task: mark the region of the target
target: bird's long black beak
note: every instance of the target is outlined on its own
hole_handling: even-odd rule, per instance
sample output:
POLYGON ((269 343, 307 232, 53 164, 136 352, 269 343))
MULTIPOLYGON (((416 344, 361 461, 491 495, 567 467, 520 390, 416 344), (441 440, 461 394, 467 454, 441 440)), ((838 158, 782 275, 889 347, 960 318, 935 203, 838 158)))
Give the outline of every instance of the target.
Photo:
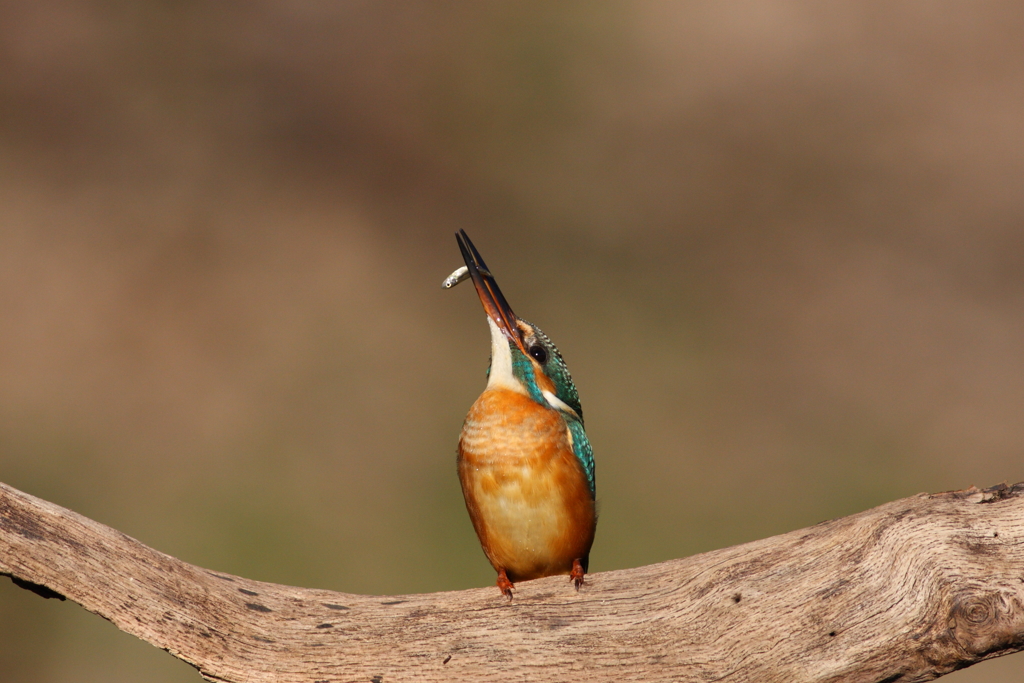
POLYGON ((460 230, 456 235, 459 247, 481 302, 486 313, 507 338, 526 354, 522 338, 517 325, 517 318, 505 299, 501 291, 482 258, 464 230, 460 230))

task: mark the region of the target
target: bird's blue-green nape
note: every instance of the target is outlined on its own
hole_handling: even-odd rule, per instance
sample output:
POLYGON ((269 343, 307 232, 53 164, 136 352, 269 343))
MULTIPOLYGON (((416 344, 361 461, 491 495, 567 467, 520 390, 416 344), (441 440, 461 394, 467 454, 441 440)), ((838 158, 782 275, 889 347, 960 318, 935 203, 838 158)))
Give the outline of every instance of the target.
POLYGON ((513 343, 508 344, 511 356, 513 376, 524 388, 531 399, 548 408, 559 410, 566 423, 572 438, 573 451, 579 461, 586 476, 591 495, 596 495, 595 466, 592 447, 585 433, 582 409, 578 393, 565 362, 556 346, 537 326, 519 319, 518 326, 528 357, 513 343), (537 367, 554 384, 554 402, 545 397, 536 377, 537 367), (570 411, 556 404, 560 402, 570 411))
MULTIPOLYGON (((567 367, 558 349, 539 328, 525 321, 520 320, 519 328, 522 333, 524 345, 530 355, 541 367, 544 375, 554 383, 556 397, 572 409, 582 422, 583 416, 578 393, 567 367)), ((513 373, 529 390, 534 400, 546 405, 546 401, 540 392, 534 374, 534 366, 518 348, 510 344, 513 355, 513 373)))

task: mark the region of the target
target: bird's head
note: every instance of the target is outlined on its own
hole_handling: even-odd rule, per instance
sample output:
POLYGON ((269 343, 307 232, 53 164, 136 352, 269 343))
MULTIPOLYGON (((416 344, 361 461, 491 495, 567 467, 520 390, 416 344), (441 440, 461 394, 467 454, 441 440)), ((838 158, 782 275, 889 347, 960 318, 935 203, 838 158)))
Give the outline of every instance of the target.
POLYGON ((566 365, 556 346, 538 327, 518 318, 513 312, 479 253, 464 231, 460 231, 456 236, 470 276, 486 313, 491 334, 491 359, 488 375, 488 389, 503 388, 525 394, 541 405, 561 412, 567 417, 578 419, 582 423, 583 416, 578 394, 566 365))

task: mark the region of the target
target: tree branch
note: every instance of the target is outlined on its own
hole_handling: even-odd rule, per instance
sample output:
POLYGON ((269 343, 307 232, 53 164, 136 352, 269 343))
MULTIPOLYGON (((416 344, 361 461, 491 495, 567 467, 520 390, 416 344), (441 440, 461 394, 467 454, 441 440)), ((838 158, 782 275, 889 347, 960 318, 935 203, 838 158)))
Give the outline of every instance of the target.
POLYGON ((0 572, 46 597, 67 597, 126 631, 195 666, 209 681, 258 682, 563 680, 573 676, 595 681, 863 682, 867 683, 924 681, 985 659, 1024 649, 1024 484, 918 496, 895 501, 865 512, 771 538, 646 567, 593 574, 578 594, 563 576, 522 583, 511 605, 492 587, 454 592, 388 597, 355 595, 263 583, 199 568, 152 549, 119 532, 63 508, 0 484, 0 572))

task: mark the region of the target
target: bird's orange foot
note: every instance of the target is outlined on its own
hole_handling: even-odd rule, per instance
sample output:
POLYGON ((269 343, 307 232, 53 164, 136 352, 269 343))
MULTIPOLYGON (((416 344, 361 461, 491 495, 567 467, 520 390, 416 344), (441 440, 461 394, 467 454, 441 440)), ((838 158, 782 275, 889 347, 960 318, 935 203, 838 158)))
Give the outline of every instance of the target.
POLYGON ((585 572, 579 559, 575 559, 573 562, 573 566, 569 576, 570 580, 574 582, 577 592, 584 583, 585 572))
POLYGON ((513 598, 513 593, 514 585, 508 578, 504 569, 499 570, 499 571, 496 583, 498 587, 501 591, 508 599, 511 602, 513 598))

